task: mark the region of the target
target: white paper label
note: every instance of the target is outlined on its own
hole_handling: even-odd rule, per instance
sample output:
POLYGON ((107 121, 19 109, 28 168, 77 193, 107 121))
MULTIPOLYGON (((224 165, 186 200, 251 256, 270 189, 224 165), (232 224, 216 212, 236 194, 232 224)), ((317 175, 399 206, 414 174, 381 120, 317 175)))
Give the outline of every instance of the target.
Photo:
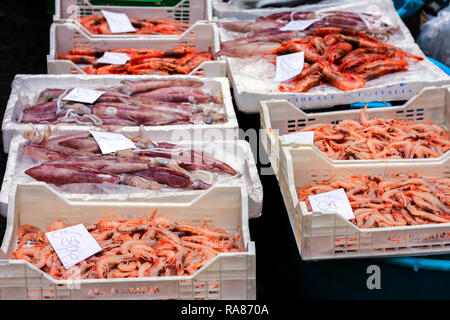
POLYGON ((313 211, 324 212, 337 212, 347 219, 355 218, 354 214, 347 196, 344 189, 340 189, 334 190, 329 192, 308 196, 313 211))
POLYGON ((297 53, 288 54, 276 57, 276 72, 275 81, 285 81, 290 79, 296 76, 301 73, 304 65, 304 52, 295 52, 297 53))
POLYGON ((322 19, 309 19, 305 20, 292 20, 287 24, 278 30, 285 31, 299 31, 304 30, 314 23, 322 19))
POLYGON ((107 21, 109 27, 111 32, 114 33, 119 33, 136 32, 136 30, 132 25, 127 15, 123 13, 119 13, 102 10, 101 11, 107 21))
POLYGON ((82 224, 77 225, 46 233, 47 238, 64 266, 67 269, 85 259, 100 251, 101 247, 98 243, 82 224))
POLYGON ((105 91, 101 91, 89 89, 81 88, 74 88, 64 97, 61 99, 64 100, 79 102, 91 104, 95 102, 99 97, 105 93, 105 91))
POLYGON ((98 63, 110 64, 119 65, 123 65, 127 63, 131 58, 125 53, 111 52, 105 52, 103 56, 96 61, 98 63))
POLYGON ((289 142, 305 144, 314 144, 314 131, 306 131, 304 132, 296 132, 288 134, 283 135, 279 138, 281 138, 283 142, 289 142))
POLYGON ((135 144, 129 139, 123 135, 118 133, 105 132, 99 131, 89 131, 97 142, 103 154, 107 154, 113 152, 132 148, 136 148, 135 144))

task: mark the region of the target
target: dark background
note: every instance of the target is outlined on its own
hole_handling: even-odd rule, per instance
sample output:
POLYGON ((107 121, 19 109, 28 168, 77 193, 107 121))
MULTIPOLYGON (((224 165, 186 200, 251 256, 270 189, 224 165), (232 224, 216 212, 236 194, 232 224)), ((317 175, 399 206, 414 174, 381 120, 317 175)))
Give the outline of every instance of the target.
MULTIPOLYGON (((418 271, 392 265, 381 259, 357 259, 333 261, 306 262, 301 260, 290 225, 276 178, 272 176, 261 176, 264 192, 263 212, 261 217, 249 221, 252 240, 256 242, 257 272, 257 298, 266 300, 307 299, 450 299, 449 287, 450 279, 448 272, 418 271), (381 290, 367 290, 366 281, 369 276, 366 272, 368 265, 377 264, 381 270, 381 290)), ((33 74, 46 73, 46 56, 49 51, 49 28, 52 21, 51 15, 47 14, 46 1, 16 1, 2 0, 0 4, 1 37, 0 42, 1 71, 0 78, 0 106, 5 108, 10 94, 11 83, 16 74, 33 74)), ((236 111, 240 127, 245 130, 251 128, 259 129, 259 115, 247 115, 236 111)), ((418 20, 410 17, 411 22, 407 24, 414 35, 418 35, 418 20)), ((3 177, 7 156, 0 150, 0 176, 3 177)), ((2 239, 6 220, 0 216, 0 240, 2 239)))

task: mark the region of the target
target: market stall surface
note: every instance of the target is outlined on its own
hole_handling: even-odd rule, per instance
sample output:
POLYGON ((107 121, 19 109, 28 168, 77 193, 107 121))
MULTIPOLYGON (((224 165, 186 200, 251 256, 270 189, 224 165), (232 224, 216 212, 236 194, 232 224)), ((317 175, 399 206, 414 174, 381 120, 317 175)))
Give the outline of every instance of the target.
MULTIPOLYGON (((263 212, 261 217, 250 221, 251 238, 256 242, 257 298, 268 301, 294 299, 450 299, 448 272, 428 271, 402 267, 390 264, 382 259, 360 259, 308 262, 301 260, 289 222, 277 180, 275 176, 261 174, 261 180, 264 190, 263 212), (372 265, 380 268, 380 277, 377 281, 372 277, 373 271, 372 265)), ((15 74, 46 74, 46 58, 49 48, 49 30, 52 19, 51 15, 47 13, 44 1, 30 1, 14 2, 9 0, 0 2, 0 17, 3 22, 0 49, 3 67, 1 71, 1 105, 5 108, 10 92, 10 86, 15 74)), ((259 115, 248 115, 237 112, 239 125, 243 129, 259 129, 259 115)), ((267 171, 269 165, 260 163, 260 154, 265 153, 260 143, 253 151, 258 159, 258 168, 260 172, 267 171)), ((1 177, 3 177, 7 156, 1 152, 1 177)), ((3 238, 6 220, 0 217, 0 239, 3 238)))

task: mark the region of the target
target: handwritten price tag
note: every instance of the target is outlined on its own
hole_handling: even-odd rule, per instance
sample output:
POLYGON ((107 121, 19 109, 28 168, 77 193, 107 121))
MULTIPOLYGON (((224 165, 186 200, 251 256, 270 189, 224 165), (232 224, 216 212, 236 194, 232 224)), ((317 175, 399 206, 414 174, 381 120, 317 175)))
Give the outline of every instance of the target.
POLYGON ((107 21, 109 27, 111 32, 114 33, 119 33, 136 32, 136 30, 132 25, 127 15, 123 13, 119 13, 107 11, 105 10, 101 10, 102 13, 107 21))
POLYGON ((314 144, 314 131, 307 131, 303 132, 296 132, 288 134, 282 135, 280 138, 283 142, 290 143, 312 144, 314 144))
POLYGON ((279 82, 288 80, 296 76, 302 72, 304 64, 304 52, 295 52, 297 53, 288 54, 276 57, 276 72, 275 81, 279 81, 279 82))
POLYGON ((105 91, 101 91, 89 89, 81 88, 73 88, 64 98, 63 96, 62 100, 79 102, 91 104, 95 102, 99 97, 105 93, 105 91))
POLYGON ((129 139, 121 134, 117 133, 106 132, 98 131, 90 131, 90 132, 98 144, 103 154, 105 154, 113 152, 132 148, 136 148, 135 144, 129 139))
POLYGON ((314 23, 322 19, 308 19, 306 20, 293 20, 278 30, 285 31, 299 31, 304 30, 314 23))
POLYGON ((103 56, 96 61, 97 63, 110 64, 119 65, 123 65, 125 64, 131 59, 127 54, 123 53, 109 52, 105 52, 103 56))
POLYGON ((92 236, 82 224, 77 225, 46 233, 47 238, 64 266, 67 269, 93 255, 102 249, 96 240, 92 236))
POLYGON ((354 218, 355 218, 354 214, 347 196, 344 189, 340 189, 334 190, 329 192, 308 196, 313 211, 326 212, 337 212, 341 215, 348 220, 354 218))

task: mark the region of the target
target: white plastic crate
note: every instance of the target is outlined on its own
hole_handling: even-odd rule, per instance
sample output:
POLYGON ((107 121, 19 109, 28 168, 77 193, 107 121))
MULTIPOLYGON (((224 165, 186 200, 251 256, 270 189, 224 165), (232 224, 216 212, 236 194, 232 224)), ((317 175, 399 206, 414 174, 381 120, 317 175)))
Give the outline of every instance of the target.
MULTIPOLYGON (((240 173, 241 177, 231 177, 225 176, 217 180, 216 184, 233 185, 244 185, 247 191, 249 211, 249 218, 258 218, 262 212, 263 191, 253 153, 249 143, 243 140, 213 141, 198 141, 184 140, 176 143, 177 145, 198 151, 203 151, 228 164, 240 173)), ((124 190, 121 185, 102 185, 90 193, 73 190, 64 191, 63 197, 69 200, 90 202, 103 201, 142 201, 163 202, 172 201, 174 194, 178 200, 189 201, 204 193, 204 190, 164 190, 158 191, 135 188, 124 190)), ((27 183, 35 180, 24 173, 28 168, 38 166, 38 162, 23 159, 21 155, 21 149, 27 141, 24 137, 17 135, 11 141, 9 153, 0 193, 0 216, 6 216, 9 205, 8 200, 9 192, 16 183, 27 183)), ((167 140, 153 140, 154 142, 163 141, 171 142, 167 140)))
POLYGON ((194 23, 200 20, 212 20, 212 8, 210 0, 182 0, 176 5, 171 7, 147 6, 121 6, 99 5, 93 5, 87 0, 55 0, 55 10, 54 21, 72 21, 80 18, 86 16, 101 14, 101 10, 106 10, 116 12, 124 13, 130 18, 145 18, 164 19, 188 23, 194 23))
POLYGON ((34 299, 38 300, 81 299, 176 299, 191 300, 198 299, 205 300, 256 299, 256 285, 255 244, 251 241, 248 225, 246 188, 225 186, 215 186, 192 201, 180 203, 175 199, 166 203, 120 202, 71 202, 63 199, 44 184, 40 183, 16 185, 10 195, 10 208, 8 214, 7 226, 0 252, 0 300, 11 300, 34 299), (141 216, 149 216, 156 207, 158 211, 157 216, 164 217, 198 226, 203 221, 236 235, 240 234, 240 246, 244 252, 230 253, 220 253, 194 274, 190 276, 157 277, 108 279, 56 280, 26 261, 11 259, 11 254, 17 247, 17 228, 24 224, 30 224, 43 229, 60 217, 65 224, 91 224, 111 214, 129 219, 135 219, 141 216))
POLYGON ((168 38, 175 37, 178 35, 125 34, 95 34, 86 29, 79 21, 79 19, 87 16, 98 15, 102 15, 101 10, 105 10, 120 13, 125 13, 130 19, 134 18, 145 19, 162 19, 192 24, 192 26, 182 34, 188 34, 197 22, 212 21, 212 8, 209 0, 182 0, 173 7, 145 6, 122 6, 100 5, 93 5, 87 0, 55 0, 55 14, 52 21, 59 23, 73 23, 87 34, 94 38, 134 37, 155 38, 168 38))
MULTIPOLYGON (((341 111, 314 113, 306 113, 300 110, 292 104, 284 100, 270 100, 266 101, 261 101, 260 118, 260 126, 263 136, 262 141, 276 175, 278 171, 280 155, 280 144, 294 148, 302 144, 295 143, 281 142, 279 136, 294 132, 304 127, 318 123, 325 123, 336 124, 343 120, 348 119, 359 121, 360 115, 360 109, 354 109, 341 111)), ((414 121, 418 121, 431 120, 435 123, 447 129, 450 127, 450 87, 428 87, 423 89, 406 103, 400 106, 377 108, 367 108, 366 113, 369 118, 404 119, 414 121)), ((330 160, 332 164, 351 164, 362 163, 367 164, 380 162, 395 162, 400 160, 395 159, 387 160, 330 160)), ((313 145, 302 145, 302 147, 311 149, 311 150, 326 157, 326 155, 313 145)), ((409 161, 439 161, 442 157, 438 158, 420 159, 412 159, 409 161)))
POLYGON ((450 156, 448 155, 436 162, 421 162, 401 161, 393 163, 349 164, 334 164, 329 160, 308 147, 300 146, 294 148, 282 147, 279 176, 280 187, 293 232, 296 240, 299 252, 303 260, 337 259, 343 258, 368 257, 404 256, 450 253, 450 223, 381 228, 359 228, 337 213, 309 212, 305 202, 299 202, 296 191, 296 187, 301 187, 308 183, 320 182, 328 178, 338 179, 347 178, 353 175, 377 175, 386 177, 394 173, 412 173, 450 177, 450 156))
MULTIPOLYGON (((226 122, 214 124, 151 126, 124 126, 115 132, 134 135, 143 134, 153 140, 171 140, 184 134, 188 137, 207 140, 236 140, 238 136, 238 125, 232 101, 228 80, 224 78, 200 78, 196 76, 184 76, 180 75, 168 76, 135 76, 111 75, 16 75, 12 85, 11 93, 5 111, 2 125, 3 145, 4 151, 8 153, 11 139, 16 135, 20 135, 33 128, 43 131, 47 125, 22 123, 18 122, 24 108, 35 103, 40 92, 47 88, 71 88, 77 86, 94 89, 106 86, 119 86, 122 80, 165 79, 169 80, 180 79, 191 79, 203 81, 206 88, 222 94, 224 103, 224 112, 226 116, 226 122)), ((58 134, 76 131, 103 130, 96 126, 88 126, 62 123, 50 126, 53 133, 58 134)))
MULTIPOLYGON (((214 55, 220 49, 220 44, 217 25, 207 22, 198 22, 191 28, 189 32, 182 35, 169 38, 118 37, 104 38, 92 37, 78 26, 73 23, 53 23, 50 28, 50 52, 47 58, 47 70, 49 74, 85 74, 81 67, 69 60, 61 60, 57 59, 58 54, 67 54, 68 51, 74 49, 87 49, 104 50, 126 48, 148 48, 162 50, 167 50, 179 46, 185 46, 192 47, 199 51, 209 51, 214 55)), ((189 74, 192 75, 199 75, 209 77, 224 77, 226 74, 226 61, 222 59, 218 60, 206 61, 202 63, 189 74)))

